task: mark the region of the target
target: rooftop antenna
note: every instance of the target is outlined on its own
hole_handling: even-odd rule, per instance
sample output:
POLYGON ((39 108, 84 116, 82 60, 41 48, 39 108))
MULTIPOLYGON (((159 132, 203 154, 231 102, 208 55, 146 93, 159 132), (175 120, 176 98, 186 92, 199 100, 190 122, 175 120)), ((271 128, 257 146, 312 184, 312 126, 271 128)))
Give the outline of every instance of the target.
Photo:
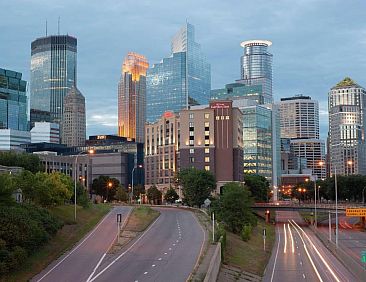
POLYGON ((48 23, 46 18, 45 34, 47 38, 48 33, 48 29, 47 31, 48 25, 47 27, 48 23))
POLYGON ((58 18, 58 35, 60 35, 60 15, 58 18))

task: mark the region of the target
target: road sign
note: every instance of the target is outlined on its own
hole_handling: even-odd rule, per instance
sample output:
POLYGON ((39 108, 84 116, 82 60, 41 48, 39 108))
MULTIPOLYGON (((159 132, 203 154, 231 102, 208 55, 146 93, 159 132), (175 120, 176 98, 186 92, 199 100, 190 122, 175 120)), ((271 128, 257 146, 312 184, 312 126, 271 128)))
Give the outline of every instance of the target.
POLYGON ((362 251, 361 254, 361 261, 362 263, 366 263, 366 251, 362 251))
POLYGON ((346 211, 346 216, 349 217, 366 217, 366 208, 347 208, 346 211))
POLYGON ((266 229, 264 227, 263 232, 263 237, 266 237, 266 229))
POLYGON ((210 206, 211 202, 208 198, 204 201, 204 205, 207 207, 210 206))
POLYGON ((117 223, 121 223, 122 219, 122 215, 123 214, 119 213, 117 215, 117 223))

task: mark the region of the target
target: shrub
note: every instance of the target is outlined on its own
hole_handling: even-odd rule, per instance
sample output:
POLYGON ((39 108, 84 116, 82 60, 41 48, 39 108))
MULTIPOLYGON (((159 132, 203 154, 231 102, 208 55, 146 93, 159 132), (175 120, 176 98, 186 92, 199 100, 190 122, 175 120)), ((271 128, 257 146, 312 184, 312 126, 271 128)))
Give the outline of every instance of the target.
POLYGON ((240 235, 241 235, 241 239, 246 242, 249 240, 252 232, 252 226, 248 224, 246 225, 244 225, 240 235))

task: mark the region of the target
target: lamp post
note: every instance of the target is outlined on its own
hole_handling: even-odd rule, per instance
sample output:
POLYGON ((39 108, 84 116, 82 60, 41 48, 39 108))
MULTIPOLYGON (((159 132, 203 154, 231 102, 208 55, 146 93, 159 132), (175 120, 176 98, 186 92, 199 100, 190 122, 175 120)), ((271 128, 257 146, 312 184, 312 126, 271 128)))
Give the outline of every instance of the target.
POLYGON ((131 202, 132 204, 132 200, 134 195, 134 172, 136 168, 141 168, 144 166, 140 165, 138 165, 134 167, 131 174, 133 175, 131 175, 132 177, 132 191, 131 202))
POLYGON ((109 200, 109 189, 111 189, 113 185, 113 183, 112 182, 108 182, 107 187, 107 203, 109 200))
POLYGON ((78 158, 80 155, 85 153, 94 154, 94 150, 93 149, 89 149, 91 150, 79 152, 76 156, 75 158, 74 169, 75 167, 74 174, 74 219, 76 222, 76 207, 77 203, 76 202, 77 198, 76 193, 77 195, 77 167, 77 162, 78 158))

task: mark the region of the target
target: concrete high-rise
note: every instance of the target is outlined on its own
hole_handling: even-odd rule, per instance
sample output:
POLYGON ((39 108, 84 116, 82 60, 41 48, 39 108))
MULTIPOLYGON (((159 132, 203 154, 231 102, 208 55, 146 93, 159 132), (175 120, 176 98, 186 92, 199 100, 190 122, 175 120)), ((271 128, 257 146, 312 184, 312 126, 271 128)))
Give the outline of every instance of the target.
POLYGON ((168 111, 172 111, 176 113, 183 109, 187 109, 189 105, 208 104, 210 96, 211 84, 211 70, 210 65, 201 49, 201 46, 195 40, 195 31, 193 25, 186 23, 177 33, 172 39, 171 48, 171 54, 168 58, 163 58, 161 62, 153 65, 147 70, 147 122, 154 122, 159 119, 164 112, 168 111))
POLYGON ((366 114, 365 110, 366 104, 366 90, 351 79, 347 77, 333 87, 328 94, 329 126, 329 145, 330 165, 330 174, 336 173, 345 175, 352 174, 366 174, 366 159, 365 136, 365 128, 366 114))
POLYGON ((68 92, 76 82, 77 52, 77 39, 68 35, 56 35, 39 38, 31 43, 31 70, 30 93, 30 104, 31 124, 37 121, 44 121, 60 123, 62 119, 64 103, 64 98, 68 92))
POLYGON ((241 59, 241 79, 237 81, 246 85, 262 85, 262 91, 260 99, 260 104, 265 104, 273 102, 272 88, 272 63, 273 55, 268 52, 268 47, 272 45, 272 42, 267 40, 247 40, 249 41, 244 41, 240 44, 244 49, 244 53, 241 59))
POLYGON ((75 84, 65 97, 63 109, 64 109, 62 123, 61 139, 62 143, 68 146, 84 146, 86 137, 86 125, 85 102, 85 98, 77 88, 75 84))
POLYGON ((144 128, 146 117, 146 72, 149 66, 146 58, 142 55, 136 54, 138 53, 129 52, 125 58, 122 67, 122 72, 119 84, 118 85, 118 135, 122 137, 132 138, 136 140, 136 142, 144 142, 144 128))

